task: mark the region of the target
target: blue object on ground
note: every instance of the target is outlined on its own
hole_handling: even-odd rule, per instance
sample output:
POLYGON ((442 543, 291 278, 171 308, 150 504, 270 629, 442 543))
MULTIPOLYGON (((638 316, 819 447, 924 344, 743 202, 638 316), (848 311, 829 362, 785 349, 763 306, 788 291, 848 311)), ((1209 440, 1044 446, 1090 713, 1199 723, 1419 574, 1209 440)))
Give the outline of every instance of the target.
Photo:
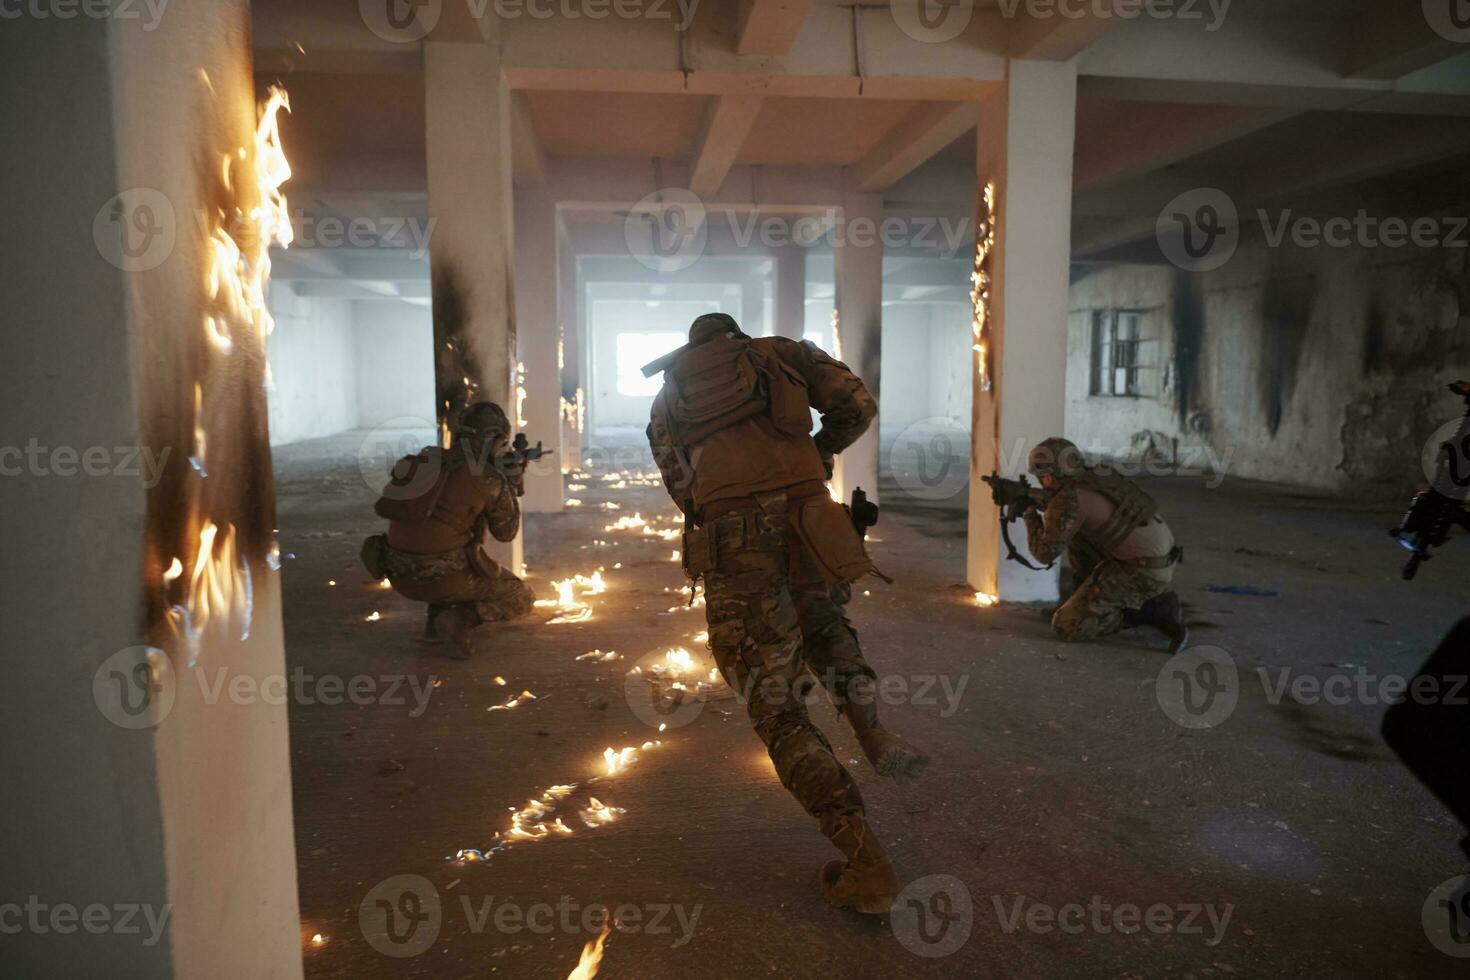
POLYGON ((1207 587, 1207 591, 1212 593, 1262 597, 1279 597, 1279 592, 1275 590, 1260 589, 1250 586, 1223 586, 1211 585, 1207 587))

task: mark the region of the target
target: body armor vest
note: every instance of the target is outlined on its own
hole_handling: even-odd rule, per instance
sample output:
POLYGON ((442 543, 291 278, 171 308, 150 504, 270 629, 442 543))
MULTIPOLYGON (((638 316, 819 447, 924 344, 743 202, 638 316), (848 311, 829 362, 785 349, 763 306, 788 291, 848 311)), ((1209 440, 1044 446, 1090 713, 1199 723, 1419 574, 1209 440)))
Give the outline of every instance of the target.
POLYGON ((683 446, 698 446, 717 432, 748 419, 765 419, 781 436, 802 436, 810 432, 810 410, 805 381, 779 358, 755 345, 747 338, 725 337, 710 340, 683 353, 665 372, 666 397, 675 438, 683 446))
POLYGON ((1114 513, 1102 527, 1095 531, 1084 531, 1083 535, 1091 545, 1104 554, 1112 554, 1132 532, 1151 523, 1157 512, 1157 506, 1152 497, 1131 481, 1115 473, 1088 469, 1084 474, 1064 478, 1071 486, 1092 491, 1108 499, 1114 506, 1114 513))

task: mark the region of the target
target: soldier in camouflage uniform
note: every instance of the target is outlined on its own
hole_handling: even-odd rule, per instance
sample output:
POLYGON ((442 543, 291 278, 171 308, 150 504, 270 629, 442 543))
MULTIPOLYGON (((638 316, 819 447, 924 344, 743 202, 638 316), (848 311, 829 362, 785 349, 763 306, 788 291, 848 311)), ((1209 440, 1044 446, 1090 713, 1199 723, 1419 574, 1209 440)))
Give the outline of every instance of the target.
POLYGON ((1052 626, 1060 637, 1069 641, 1093 640, 1132 626, 1149 625, 1161 630, 1171 641, 1170 652, 1177 652, 1188 639, 1179 600, 1169 586, 1182 552, 1149 495, 1122 476, 1086 466, 1079 448, 1065 439, 1053 438, 1041 442, 1030 456, 1030 469, 1049 496, 1043 513, 1033 506, 1024 513, 1029 550, 1038 561, 1049 564, 1065 553, 1075 588, 1053 615, 1052 626))
POLYGON ((517 497, 524 493, 524 465, 508 465, 503 458, 511 428, 503 410, 491 402, 470 405, 459 418, 451 448, 429 447, 399 462, 375 509, 390 521, 387 533, 366 540, 362 558, 376 577, 386 577, 400 595, 429 604, 424 638, 438 641, 445 626, 453 642, 451 655, 461 660, 471 654, 470 632, 483 622, 512 620, 530 613, 535 595, 523 581, 491 559, 482 548, 485 532, 505 543, 516 538, 520 517, 517 497))
POLYGON ((858 377, 814 345, 781 338, 748 338, 726 314, 698 317, 690 330, 690 344, 644 369, 666 369, 665 384, 654 404, 647 436, 669 493, 698 527, 686 532, 684 562, 691 577, 704 577, 711 650, 725 678, 744 697, 750 719, 767 748, 779 778, 847 858, 823 869, 824 895, 832 905, 885 914, 898 890, 895 872, 867 821, 858 788, 808 714, 804 701, 819 678, 855 732, 871 765, 881 774, 901 779, 919 774, 928 757, 882 727, 877 716, 875 674, 863 657, 855 631, 834 599, 816 553, 798 531, 814 503, 835 507, 824 481, 831 476, 833 457, 857 440, 876 416, 877 405, 858 377), (808 404, 821 412, 822 429, 812 438, 808 404))

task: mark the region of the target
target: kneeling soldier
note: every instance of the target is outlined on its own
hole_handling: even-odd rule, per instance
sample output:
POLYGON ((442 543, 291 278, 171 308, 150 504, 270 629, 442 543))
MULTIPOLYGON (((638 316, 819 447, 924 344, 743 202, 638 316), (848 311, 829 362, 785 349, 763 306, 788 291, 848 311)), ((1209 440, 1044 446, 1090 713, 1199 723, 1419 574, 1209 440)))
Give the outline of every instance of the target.
POLYGON ((1053 437, 1040 443, 1031 453, 1029 471, 1038 477, 1047 496, 1044 513, 1034 507, 1024 512, 1029 550, 1039 562, 1050 563, 1066 553, 1076 587, 1054 614, 1051 624, 1058 635, 1068 641, 1093 640, 1125 628, 1143 625, 1155 627, 1169 637, 1171 654, 1181 649, 1188 638, 1179 599, 1169 586, 1182 552, 1150 496, 1123 476, 1086 466, 1080 450, 1068 440, 1053 437))
POLYGON ((363 562, 376 578, 387 578, 394 589, 407 598, 429 603, 424 637, 437 640, 445 626, 453 643, 451 656, 462 660, 471 654, 470 632, 483 622, 512 620, 532 612, 534 594, 524 582, 490 558, 482 548, 485 531, 501 542, 513 541, 520 524, 518 497, 524 493, 524 464, 505 461, 511 426, 502 408, 484 401, 465 408, 454 431, 450 449, 432 446, 399 460, 374 510, 390 522, 387 534, 368 537, 363 548, 363 562))

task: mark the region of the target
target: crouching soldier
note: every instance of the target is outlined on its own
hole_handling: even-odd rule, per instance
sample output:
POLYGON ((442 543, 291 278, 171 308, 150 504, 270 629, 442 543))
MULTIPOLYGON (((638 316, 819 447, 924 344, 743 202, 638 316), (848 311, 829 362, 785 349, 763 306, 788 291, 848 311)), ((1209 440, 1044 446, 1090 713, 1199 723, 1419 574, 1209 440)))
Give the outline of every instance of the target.
POLYGON ((1075 586, 1050 621, 1057 635, 1068 641, 1093 640, 1125 628, 1148 625, 1168 636, 1172 654, 1188 641, 1179 598, 1169 587, 1182 550, 1148 494, 1121 475, 1087 467, 1079 449, 1067 439, 1053 438, 1041 442, 1030 455, 1029 471, 1039 479, 1046 497, 1044 512, 1037 506, 1024 512, 1029 550, 1038 561, 1049 564, 1066 553, 1075 586))
POLYGON ((878 723, 875 674, 863 657, 856 633, 832 597, 830 586, 851 581, 873 568, 843 507, 832 500, 824 481, 831 476, 833 458, 866 431, 878 408, 858 376, 813 345, 782 338, 749 338, 727 314, 710 314, 693 321, 689 344, 643 368, 646 374, 665 371, 664 385, 654 403, 648 437, 666 487, 688 518, 682 554, 689 577, 704 578, 710 645, 720 671, 741 697, 779 777, 846 859, 828 863, 821 877, 827 902, 867 913, 886 914, 898 890, 895 871, 867 820, 859 789, 809 715, 803 698, 820 679, 853 729, 869 761, 880 774, 900 778, 917 775, 928 758, 878 723), (810 406, 821 412, 822 430, 812 437, 810 406))
POLYGON ((528 585, 491 559, 482 548, 485 531, 501 542, 513 541, 520 524, 518 497, 524 493, 524 463, 506 455, 511 425, 501 407, 482 401, 463 410, 448 449, 431 446, 398 461, 374 511, 390 521, 387 534, 369 537, 363 545, 363 561, 375 578, 387 578, 396 591, 407 598, 428 603, 425 639, 438 640, 447 632, 455 659, 467 659, 472 651, 470 632, 483 622, 512 620, 532 612, 534 595, 528 585))

